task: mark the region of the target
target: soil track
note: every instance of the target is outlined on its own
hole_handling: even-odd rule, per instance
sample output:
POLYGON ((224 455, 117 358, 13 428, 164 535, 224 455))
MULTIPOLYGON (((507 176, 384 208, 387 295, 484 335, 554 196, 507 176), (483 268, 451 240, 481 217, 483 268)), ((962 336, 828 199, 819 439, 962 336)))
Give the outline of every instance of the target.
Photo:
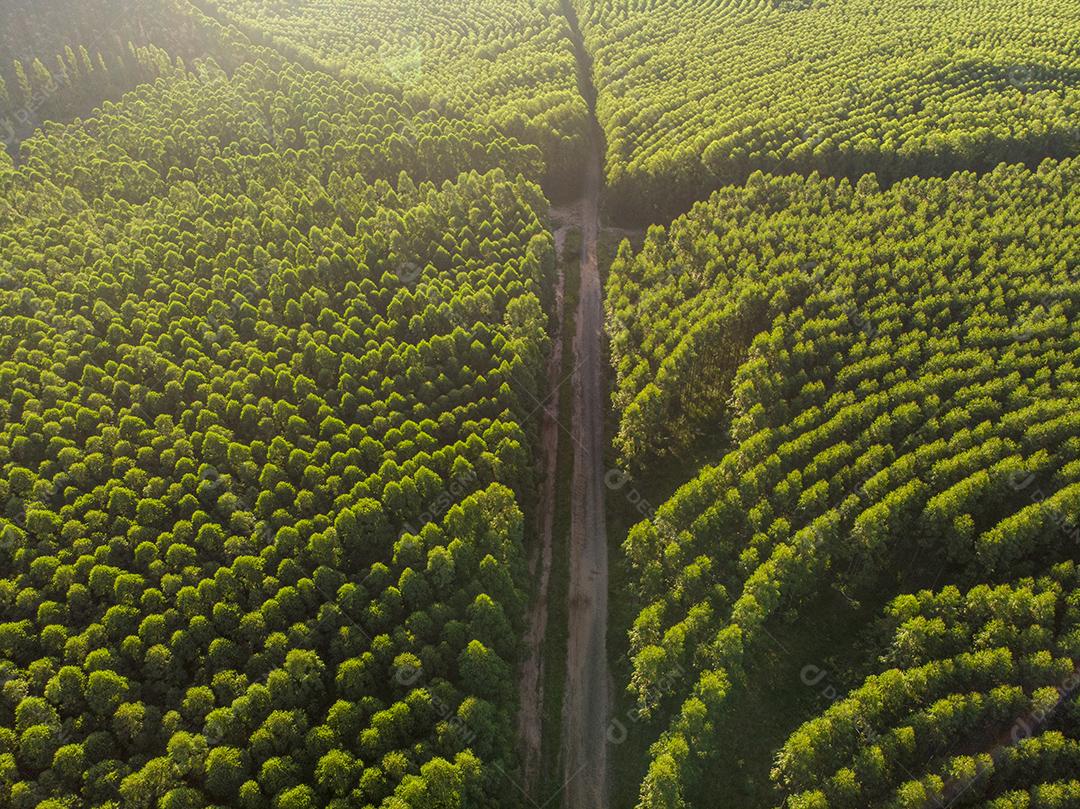
POLYGON ((608 569, 604 495, 604 406, 602 335, 602 306, 597 254, 600 165, 597 159, 587 171, 585 196, 581 206, 582 255, 580 299, 575 336, 574 409, 572 427, 575 449, 571 510, 569 627, 566 694, 563 712, 563 747, 566 784, 564 805, 570 809, 600 809, 606 805, 607 788, 606 734, 610 711, 609 682, 606 648, 608 569))
POLYGON ((592 82, 592 68, 571 0, 563 0, 563 8, 569 22, 578 63, 579 89, 589 105, 591 124, 583 193, 579 208, 581 237, 581 279, 574 345, 575 362, 572 431, 575 446, 571 509, 569 615, 566 688, 562 723, 565 788, 563 805, 569 809, 601 809, 607 805, 607 738, 611 689, 606 650, 608 579, 607 537, 605 528, 604 441, 605 388, 604 377, 602 294, 597 255, 603 158, 603 137, 595 116, 596 92, 592 82))
POLYGON ((538 545, 529 563, 537 588, 529 611, 524 660, 519 679, 520 708, 518 726, 526 788, 536 806, 552 804, 559 796, 567 809, 602 809, 608 802, 607 727, 610 714, 611 685, 606 653, 608 570, 604 493, 604 428, 605 404, 602 295, 598 262, 599 214, 603 164, 603 137, 595 115, 596 92, 591 79, 591 66, 571 0, 562 1, 578 63, 578 87, 588 106, 591 122, 580 200, 574 205, 552 211, 559 226, 555 233, 557 250, 560 254, 569 224, 576 224, 581 234, 580 283, 573 349, 571 436, 574 450, 570 502, 570 567, 565 695, 562 710, 560 747, 564 782, 554 795, 537 795, 544 736, 556 731, 543 725, 544 644, 549 612, 549 588, 552 565, 554 520, 556 512, 559 430, 558 386, 564 366, 562 336, 564 278, 560 271, 556 289, 557 337, 547 367, 548 397, 541 424, 540 462, 543 472, 537 519, 538 545))

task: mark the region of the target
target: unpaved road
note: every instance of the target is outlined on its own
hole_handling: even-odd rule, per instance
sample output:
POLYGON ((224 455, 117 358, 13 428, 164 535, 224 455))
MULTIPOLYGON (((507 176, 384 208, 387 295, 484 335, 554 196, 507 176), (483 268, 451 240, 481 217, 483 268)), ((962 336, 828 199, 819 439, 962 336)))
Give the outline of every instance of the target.
POLYGON ((557 251, 561 254, 569 222, 576 224, 581 232, 580 288, 573 346, 573 402, 570 434, 575 446, 571 489, 570 568, 565 696, 562 708, 561 744, 564 784, 553 795, 536 794, 545 734, 555 730, 543 727, 543 651, 549 611, 548 592, 552 565, 554 516, 556 512, 559 416, 558 388, 563 362, 562 332, 564 280, 560 270, 556 290, 557 337, 547 367, 548 396, 541 424, 541 465, 543 473, 537 516, 538 547, 530 559, 530 571, 538 587, 529 612, 524 659, 518 683, 520 699, 518 730, 524 768, 525 788, 534 807, 546 806, 560 799, 565 809, 604 809, 607 804, 607 734, 612 691, 606 653, 608 569, 604 495, 604 424, 605 404, 602 296, 597 255, 604 138, 595 117, 596 94, 591 75, 592 69, 571 0, 562 0, 577 58, 579 88, 589 107, 591 122, 588 153, 581 198, 575 206, 552 211, 560 226, 555 234, 557 251))
POLYGON ((563 714, 563 747, 566 784, 564 805, 569 809, 600 809, 606 805, 607 789, 606 737, 610 712, 609 677, 606 648, 608 569, 604 495, 604 403, 602 337, 602 304, 597 252, 600 179, 599 158, 590 165, 586 179, 586 193, 581 206, 582 253, 580 298, 574 345, 576 363, 572 428, 575 444, 571 512, 569 615, 566 693, 563 714))
MULTIPOLYGON (((574 343, 575 362, 572 431, 575 446, 571 510, 569 611, 566 688, 562 722, 565 789, 563 805, 568 809, 603 809, 607 804, 607 733, 610 714, 610 684, 606 648, 608 577, 607 540, 605 527, 604 440, 605 389, 604 378, 602 293, 597 256, 599 228, 599 202, 602 178, 602 135, 593 115, 583 198, 579 207, 582 242, 580 295, 574 343)), ((579 83, 592 111, 595 107, 595 92, 591 80, 591 68, 569 0, 562 3, 570 22, 579 64, 579 83)))
POLYGON ((561 260, 567 227, 561 226, 555 233, 556 254, 559 258, 555 290, 555 333, 546 371, 546 396, 540 429, 540 451, 542 479, 536 518, 538 543, 529 561, 530 577, 538 584, 527 618, 528 624, 525 642, 526 655, 522 667, 518 684, 520 697, 518 732, 523 760, 525 785, 530 792, 534 791, 541 762, 543 693, 543 652, 548 616, 548 590, 553 556, 553 525, 556 508, 556 478, 558 461, 559 425, 559 385, 562 380, 564 279, 561 260))

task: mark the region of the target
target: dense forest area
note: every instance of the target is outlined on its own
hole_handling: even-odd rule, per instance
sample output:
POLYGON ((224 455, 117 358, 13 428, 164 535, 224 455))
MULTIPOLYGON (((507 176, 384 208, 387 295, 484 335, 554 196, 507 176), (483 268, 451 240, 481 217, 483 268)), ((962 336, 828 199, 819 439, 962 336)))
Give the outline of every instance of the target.
POLYGON ((547 338, 540 295, 553 261, 537 153, 480 124, 455 121, 293 64, 272 69, 254 58, 230 76, 209 59, 172 72, 76 125, 54 128, 21 144, 21 165, 2 168, 0 332, 4 528, 0 631, 4 678, 0 754, 4 805, 242 806, 440 805, 448 794, 493 807, 509 785, 491 767, 511 751, 508 671, 514 660, 523 596, 521 496, 531 484, 529 421, 547 338))
MULTIPOLYGON (((88 0, 76 4, 63 0, 33 3, 17 1, 0 8, 0 50, 10 57, 0 60, 0 141, 16 157, 18 143, 45 122, 65 122, 90 113, 102 102, 119 98, 124 92, 163 76, 185 72, 185 64, 209 57, 230 71, 249 57, 239 38, 181 0, 88 0)), ((276 66, 281 61, 268 53, 276 66)))
POLYGON ((853 178, 873 171, 884 184, 909 174, 942 175, 965 169, 989 170, 1002 161, 1037 164, 1045 157, 1063 157, 1080 151, 1080 46, 1080 17, 1072 0, 1049 0, 1034 6, 1012 0, 937 2, 918 0, 730 0, 720 2, 579 0, 585 37, 594 58, 599 97, 598 114, 608 142, 606 171, 613 208, 622 217, 648 222, 670 218, 724 183, 742 183, 755 169, 782 174, 815 171, 853 178))
MULTIPOLYGON (((703 806, 726 759, 714 756, 730 702, 759 675, 777 626, 817 621, 822 592, 838 591, 847 610, 928 584, 1012 583, 1019 576, 1050 576, 1053 563, 1073 564, 1080 502, 1080 446, 1077 246, 1080 230, 1077 163, 1068 161, 1031 170, 1002 166, 985 175, 905 180, 882 192, 872 177, 849 181, 755 175, 745 186, 718 192, 667 229, 655 227, 638 255, 625 247, 613 266, 607 294, 620 428, 616 441, 626 465, 641 465, 661 453, 684 454, 719 429, 726 432, 730 449, 629 532, 624 547, 642 608, 631 628, 632 688, 643 713, 671 718, 652 752, 640 807, 703 806)), ((853 767, 836 767, 825 782, 814 751, 824 745, 831 756, 847 749, 820 723, 798 732, 785 747, 776 776, 796 807, 948 804, 948 789, 936 782, 908 783, 907 769, 958 766, 947 758, 964 750, 961 734, 987 735, 1072 674, 1079 636, 1050 620, 1050 630, 1026 638, 1034 646, 1000 647, 1010 663, 980 668, 984 689, 1021 688, 1003 704, 959 708, 948 730, 901 724, 888 738, 876 717, 863 717, 875 734, 853 767)), ((1021 630, 999 612, 1000 623, 972 643, 931 619, 901 629, 886 659, 913 666, 948 640, 957 654, 993 649, 1021 630)), ((874 698, 928 711, 952 692, 929 688, 910 693, 892 668, 872 685, 874 698)), ((995 780, 993 790, 1036 787, 1039 769, 1017 767, 995 780)), ((845 718, 844 732, 857 729, 849 704, 840 702, 825 715, 845 718)), ((1080 732, 1075 711, 1062 711, 1066 743, 1080 732)), ((910 609, 908 595, 891 608, 894 615, 910 609)), ((948 675, 939 688, 960 688, 948 675)))
POLYGON ((1080 613, 1076 564, 1070 561, 1012 585, 978 585, 963 593, 953 586, 899 597, 888 608, 887 627, 893 634, 884 662, 894 667, 873 676, 792 736, 779 755, 776 776, 793 794, 789 807, 829 807, 876 804, 887 800, 898 806, 978 802, 993 809, 1024 809, 1074 806, 1080 794, 1076 704, 1064 700, 1080 683, 1077 667, 1080 613))
POLYGON ((569 27, 557 0, 452 0, 433 4, 424 0, 358 0, 283 2, 279 0, 205 0, 234 22, 286 51, 317 59, 332 70, 401 87, 410 99, 422 98, 442 111, 493 123, 501 132, 541 147, 547 165, 546 188, 557 193, 565 186, 575 187, 584 166, 587 108, 577 89, 575 60, 569 37, 569 27))
POLYGON ((1073 0, 721 0, 12 0, 0 8, 0 704, 0 806, 15 809, 608 809, 1080 808, 1080 331, 1080 15, 1073 0))

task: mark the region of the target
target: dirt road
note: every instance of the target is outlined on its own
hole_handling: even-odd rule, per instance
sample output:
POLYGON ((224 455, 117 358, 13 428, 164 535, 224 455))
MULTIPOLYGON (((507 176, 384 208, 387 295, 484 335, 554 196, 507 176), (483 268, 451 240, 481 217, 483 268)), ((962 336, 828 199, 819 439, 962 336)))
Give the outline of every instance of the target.
POLYGON ((602 304, 597 252, 600 169, 598 159, 588 173, 586 194, 581 207, 582 255, 580 299, 574 346, 576 363, 572 428, 575 445, 571 514, 571 568, 566 693, 563 716, 563 748, 566 782, 564 806, 568 809, 600 809, 606 805, 607 787, 606 737, 610 711, 609 678, 606 649, 608 567, 604 495, 604 403, 602 339, 602 304))
POLYGON ((562 0, 571 27, 578 60, 580 89, 593 114, 583 198, 579 207, 582 244, 580 293, 574 344, 575 363, 572 432, 575 446, 571 510, 569 617, 566 688, 562 722, 565 789, 563 805, 568 809, 601 809, 607 805, 607 732, 610 713, 610 687, 606 648, 608 567, 605 519, 604 454, 605 373, 602 346, 603 331, 602 294, 597 256, 599 228, 599 203, 602 179, 602 136, 595 118, 595 89, 592 84, 591 65, 581 37, 575 13, 569 0, 562 0))

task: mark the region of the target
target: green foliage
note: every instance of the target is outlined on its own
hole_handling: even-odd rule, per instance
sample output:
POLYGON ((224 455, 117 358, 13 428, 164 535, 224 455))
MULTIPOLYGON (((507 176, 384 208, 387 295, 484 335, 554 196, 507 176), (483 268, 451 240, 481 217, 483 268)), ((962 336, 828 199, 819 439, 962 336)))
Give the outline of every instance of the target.
POLYGON ((0 653, 7 668, 0 710, 0 804, 171 807, 321 807, 333 804, 500 805, 513 785, 481 776, 485 765, 512 766, 510 672, 523 619, 523 502, 533 487, 527 441, 547 344, 541 289, 553 264, 539 152, 481 122, 450 118, 358 81, 303 68, 257 46, 242 46, 248 58, 239 66, 201 59, 104 106, 89 121, 50 127, 21 143, 19 167, 0 174, 0 529, 0 653))
POLYGON ((1053 568, 1047 575, 1010 585, 980 585, 962 595, 955 587, 903 596, 892 603, 886 620, 893 639, 884 660, 895 666, 874 676, 794 733, 780 753, 773 775, 794 806, 884 805, 910 807, 963 800, 968 805, 994 798, 993 806, 1027 805, 1017 794, 1038 796, 1034 806, 1066 806, 1072 803, 1053 803, 1055 791, 1076 798, 1074 775, 1080 758, 1074 689, 1080 677, 1074 662, 1078 651, 1077 571, 1072 562, 1053 568))
POLYGON ((885 182, 913 174, 945 174, 964 169, 988 170, 1001 161, 1037 163, 1047 156, 1064 157, 1080 150, 1080 79, 1075 56, 1080 29, 1072 0, 1051 0, 1035 7, 1013 0, 934 2, 859 0, 737 0, 721 3, 656 0, 644 2, 575 0, 588 49, 593 54, 598 95, 597 113, 607 140, 607 176, 612 204, 619 214, 649 222, 665 220, 724 183, 743 182, 755 169, 777 173, 820 171, 854 179, 872 170, 885 182))
MULTIPOLYGON (((62 0, 43 5, 15 0, 0 8, 0 74, 0 137, 10 149, 46 121, 67 121, 90 112, 103 101, 119 98, 124 92, 161 77, 184 74, 187 65, 212 57, 231 70, 248 55, 241 37, 206 17, 185 0, 62 0)), ((62 189, 63 206, 69 213, 76 214, 83 204, 76 188, 62 189)))
POLYGON ((429 103, 446 114, 494 124, 499 131, 541 148, 547 169, 545 188, 566 197, 579 183, 586 152, 587 108, 577 88, 575 59, 569 38, 569 27, 558 0, 530 2, 523 0, 451 0, 434 5, 423 0, 388 0, 376 3, 361 0, 293 6, 272 0, 212 0, 219 12, 258 39, 303 59, 311 59, 337 72, 401 88, 410 101, 429 103))
MULTIPOLYGON (((946 180, 906 180, 882 192, 871 175, 858 182, 755 175, 745 186, 719 192, 667 229, 653 228, 638 255, 622 250, 609 279, 607 303, 620 423, 616 441, 627 462, 643 469, 665 450, 677 455, 719 445, 721 455, 630 531, 624 545, 643 607, 630 635, 631 686, 644 712, 662 714, 666 722, 642 790, 642 807, 695 804, 705 792, 700 767, 687 750, 708 756, 723 704, 754 675, 755 651, 770 643, 769 625, 798 619, 808 601, 830 586, 851 601, 903 592, 905 577, 929 569, 941 582, 1012 579, 1075 555, 1080 484, 1080 421, 1075 414, 1080 340, 1074 327, 1080 299, 1074 259, 1079 229, 1075 160, 1031 170, 1003 166, 982 177, 960 173, 946 180)), ((811 784, 797 805, 821 805, 811 784)), ((856 797, 841 806, 879 805, 856 797)))
POLYGON ((624 243, 611 270, 605 303, 616 381, 613 399, 620 421, 615 443, 624 461, 633 465, 666 452, 684 452, 713 430, 717 418, 740 419, 733 436, 749 440, 764 417, 782 421, 782 414, 797 415, 800 407, 826 405, 833 377, 842 376, 853 390, 875 371, 913 374, 931 358, 918 343, 909 346, 886 368, 886 341, 913 341, 926 332, 948 336, 961 329, 983 328, 976 316, 981 305, 996 307, 1000 345, 987 345, 985 352, 1048 352, 1047 337, 1062 337, 1077 282, 1072 272, 1074 163, 1035 172, 1003 167, 981 178, 962 173, 945 180, 906 180, 882 192, 871 174, 855 185, 828 179, 754 175, 746 185, 724 189, 667 228, 653 227, 637 256, 624 243), (777 378, 769 364, 772 344, 805 327, 809 337, 791 343, 793 379, 777 378), (1007 282, 1014 297, 985 304, 970 289, 972 275, 990 291, 1007 282), (822 325, 790 322, 812 306, 822 325), (812 331, 838 319, 839 333, 819 337, 812 331), (1038 234, 1027 240, 1016 234, 1024 226, 1038 234), (887 287, 899 273, 905 286, 887 287), (984 217, 984 227, 972 226, 972 217, 984 217), (1027 272, 1028 263, 1040 265, 1039 273, 1027 272), (916 307, 903 318, 899 306, 916 307), (784 398, 780 384, 795 391, 784 398), (813 367, 818 359, 831 370, 813 367), (774 415, 758 415, 767 406, 774 415), (1048 230, 1050 221, 1065 224, 1048 230))
POLYGON ((624 546, 642 609, 630 632, 631 688, 655 741, 640 794, 642 808, 706 805, 725 709, 747 686, 770 625, 799 619, 808 601, 831 587, 848 599, 896 596, 878 633, 891 638, 881 671, 794 733, 778 756, 774 779, 788 808, 985 804, 996 809, 1076 804, 1077 708, 1062 686, 1077 668, 1075 516, 1080 510, 1080 441, 1076 262, 1080 209, 1075 162, 1001 167, 1077 151, 1076 12, 1069 3, 783 0, 699 2, 119 0, 33 4, 17 0, 0 16, 0 218, 0 806, 309 809, 495 807, 521 803, 514 783, 513 680, 525 599, 524 512, 536 493, 530 454, 546 356, 553 245, 544 193, 571 195, 584 175, 590 119, 563 7, 577 6, 599 89, 610 211, 649 220, 735 181, 667 228, 651 228, 640 253, 621 247, 606 289, 619 458, 632 469, 697 455, 714 461, 634 527, 624 546), (907 586, 911 557, 939 577, 932 592, 907 586), (1000 736, 1012 721, 1032 730, 1021 739, 1000 736))

